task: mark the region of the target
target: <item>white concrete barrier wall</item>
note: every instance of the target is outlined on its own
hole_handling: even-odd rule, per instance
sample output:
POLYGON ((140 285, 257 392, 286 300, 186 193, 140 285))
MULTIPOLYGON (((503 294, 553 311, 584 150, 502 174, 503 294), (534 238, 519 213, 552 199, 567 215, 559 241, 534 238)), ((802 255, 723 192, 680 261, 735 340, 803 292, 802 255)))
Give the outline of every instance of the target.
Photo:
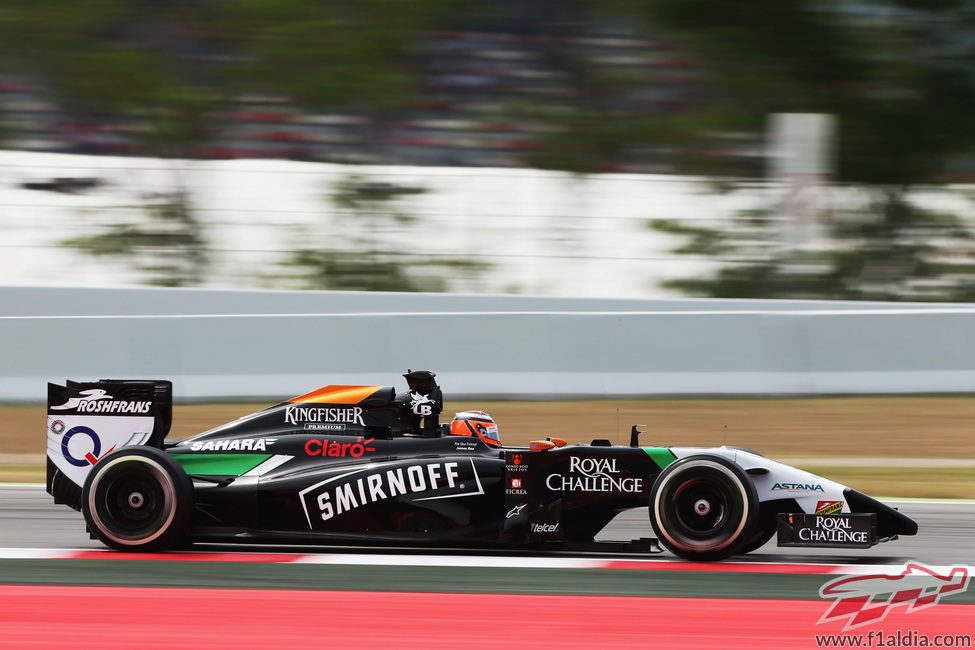
POLYGON ((849 309, 839 309, 657 311, 381 312, 346 313, 141 316, 0 316, 3 357, 0 372, 0 401, 41 401, 46 381, 105 377, 173 379, 177 399, 282 399, 331 383, 377 383, 405 387, 399 375, 408 368, 435 370, 448 398, 483 396, 515 397, 835 394, 975 392, 975 309, 967 307, 849 309))
POLYGON ((953 304, 830 301, 788 300, 580 298, 477 294, 360 292, 350 291, 293 291, 131 287, 77 287, 9 286, 0 288, 0 316, 40 316, 230 314, 309 314, 379 312, 458 312, 481 311, 513 312, 530 311, 688 311, 743 310, 759 311, 900 309, 941 307, 956 308, 953 304))

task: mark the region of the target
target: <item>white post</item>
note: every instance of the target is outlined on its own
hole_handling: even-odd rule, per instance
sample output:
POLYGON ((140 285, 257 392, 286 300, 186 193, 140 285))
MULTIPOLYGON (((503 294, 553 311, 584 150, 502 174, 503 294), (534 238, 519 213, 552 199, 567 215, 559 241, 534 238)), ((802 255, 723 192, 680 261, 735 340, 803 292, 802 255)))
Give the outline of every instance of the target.
POLYGON ((826 239, 826 226, 830 219, 829 183, 833 167, 833 143, 835 135, 835 117, 827 114, 803 113, 776 113, 769 116, 767 138, 768 175, 781 226, 783 246, 790 249, 807 249, 821 247, 826 239))

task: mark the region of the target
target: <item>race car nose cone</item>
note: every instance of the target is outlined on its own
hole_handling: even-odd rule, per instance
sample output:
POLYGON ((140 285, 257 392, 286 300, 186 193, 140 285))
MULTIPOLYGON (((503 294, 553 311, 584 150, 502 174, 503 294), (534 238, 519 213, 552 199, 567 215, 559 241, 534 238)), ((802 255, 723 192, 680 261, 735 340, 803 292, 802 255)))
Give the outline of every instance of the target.
POLYGON ((128 497, 128 504, 133 508, 140 508, 144 503, 144 497, 141 493, 137 492, 132 492, 128 497))
POLYGON ((706 500, 700 499, 695 502, 694 507, 695 512, 699 515, 703 516, 709 513, 711 508, 710 503, 706 500))

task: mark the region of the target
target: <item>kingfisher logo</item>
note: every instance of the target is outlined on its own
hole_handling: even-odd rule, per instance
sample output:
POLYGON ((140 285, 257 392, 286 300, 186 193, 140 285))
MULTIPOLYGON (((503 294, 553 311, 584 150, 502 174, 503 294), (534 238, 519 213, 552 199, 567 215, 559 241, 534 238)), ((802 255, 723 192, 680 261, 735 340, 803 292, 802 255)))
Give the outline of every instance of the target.
POLYGON ((942 574, 931 567, 915 562, 908 562, 897 575, 873 574, 842 577, 829 581, 820 588, 819 595, 825 599, 835 599, 817 623, 844 621, 844 631, 883 621, 894 607, 905 605, 907 614, 934 606, 947 596, 964 592, 970 580, 967 566, 950 566, 942 574))
POLYGON ((286 407, 284 414, 286 424, 297 425, 302 425, 306 423, 326 423, 357 424, 365 427, 362 414, 364 410, 360 407, 286 407))

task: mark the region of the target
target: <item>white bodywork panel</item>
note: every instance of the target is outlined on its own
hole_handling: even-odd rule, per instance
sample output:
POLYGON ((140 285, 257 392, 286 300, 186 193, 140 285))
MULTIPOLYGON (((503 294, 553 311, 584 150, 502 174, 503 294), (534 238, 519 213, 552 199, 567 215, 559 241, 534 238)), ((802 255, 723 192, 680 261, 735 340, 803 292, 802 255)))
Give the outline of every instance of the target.
POLYGON ((143 444, 151 437, 155 419, 151 416, 47 415, 47 455, 61 472, 78 486, 83 486, 88 473, 98 460, 114 449, 126 446, 143 444))
POLYGON ((842 492, 848 487, 817 475, 766 458, 754 453, 727 447, 708 448, 674 447, 670 451, 679 459, 696 455, 705 454, 721 456, 739 465, 743 470, 766 469, 767 473, 749 475, 756 488, 759 502, 793 497, 804 513, 811 514, 815 513, 822 502, 842 502, 842 508, 833 512, 840 513, 852 512, 842 492))

